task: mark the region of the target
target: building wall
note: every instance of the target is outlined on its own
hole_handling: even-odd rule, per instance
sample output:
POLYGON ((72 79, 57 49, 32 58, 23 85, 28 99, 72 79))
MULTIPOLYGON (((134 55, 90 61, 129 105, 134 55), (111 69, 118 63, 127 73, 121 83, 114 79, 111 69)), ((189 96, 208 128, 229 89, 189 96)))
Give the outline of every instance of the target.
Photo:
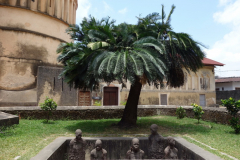
POLYGON ((225 92, 226 91, 235 90, 236 88, 240 88, 240 82, 228 82, 224 83, 216 83, 216 89, 219 89, 219 91, 223 91, 222 89, 223 87, 225 92))
MULTIPOLYGON (((213 73, 214 67, 212 66, 204 66, 204 67, 200 69, 195 73, 191 72, 189 73, 185 71, 185 74, 187 78, 185 80, 185 84, 182 86, 178 88, 170 88, 172 87, 166 85, 162 88, 158 88, 158 89, 153 86, 150 86, 147 84, 142 87, 142 90, 140 95, 139 104, 144 105, 157 105, 161 104, 161 94, 167 94, 167 105, 190 105, 193 103, 200 104, 200 95, 205 95, 206 106, 214 106, 216 103, 216 99, 215 84, 214 71, 213 73)), ((125 92, 124 98, 121 98, 122 101, 126 101, 127 93, 129 92, 130 86, 129 84, 127 89, 123 89, 125 92)))
POLYGON ((60 106, 76 106, 77 104, 78 94, 76 89, 70 88, 68 84, 64 82, 63 78, 61 78, 59 79, 58 77, 62 70, 62 68, 54 67, 50 67, 40 66, 38 69, 37 88, 37 104, 43 103, 46 98, 47 97, 51 98, 60 106))
POLYGON ((78 3, 77 0, 36 0, 33 2, 30 0, 0 0, 0 94, 0 103, 6 104, 13 102, 20 105, 27 102, 28 103, 37 102, 37 94, 36 90, 37 78, 37 70, 38 66, 58 66, 56 50, 60 43, 70 41, 70 37, 65 31, 69 25, 75 23, 75 16, 78 3), (30 94, 33 96, 25 97, 30 94))
MULTIPOLYGON (((139 101, 139 105, 161 105, 161 97, 160 99, 161 94, 167 94, 167 105, 190 105, 193 103, 200 104, 200 95, 205 95, 206 101, 206 106, 214 106, 215 103, 216 105, 216 95, 215 91, 189 91, 191 92, 183 91, 152 91, 148 90, 146 91, 142 91, 140 95, 139 101)), ((129 90, 124 90, 121 94, 121 102, 125 102, 129 93, 129 90)))
POLYGON ((234 90, 233 85, 233 83, 231 82, 228 82, 224 83, 216 83, 216 89, 219 89, 219 91, 223 91, 234 90))
MULTIPOLYGON (((165 85, 165 87, 161 88, 156 88, 152 86, 147 85, 147 84, 143 86, 141 92, 139 100, 139 105, 158 105, 162 104, 161 101, 161 94, 167 94, 167 105, 190 105, 193 103, 200 104, 200 95, 205 95, 206 106, 213 106, 216 104, 216 100, 215 83, 214 77, 214 73, 212 71, 213 67, 205 66, 196 73, 186 73, 187 79, 186 77, 184 86, 177 88, 171 88, 165 85), (200 81, 201 78, 204 79, 203 72, 206 78, 206 83, 202 84, 200 81)), ((46 95, 53 97, 58 100, 60 96, 65 96, 69 94, 65 89, 63 91, 57 90, 53 93, 52 91, 54 86, 53 82, 55 77, 61 72, 61 69, 56 69, 59 71, 53 71, 57 68, 47 67, 43 68, 39 67, 38 79, 43 79, 39 80, 38 87, 38 103, 43 102, 46 95)), ((112 82, 114 83, 108 84, 104 82, 100 84, 99 90, 91 92, 91 97, 101 97, 101 105, 103 105, 104 91, 104 87, 118 87, 118 105, 120 105, 127 101, 128 95, 131 87, 130 83, 127 83, 127 88, 122 88, 122 85, 117 82, 112 82)), ((71 97, 71 104, 69 101, 68 105, 77 105, 79 100, 77 96, 73 96, 75 98, 71 97)), ((60 106, 61 104, 62 106, 64 98, 63 100, 58 101, 60 106)), ((95 100, 92 99, 91 102, 92 106, 94 104, 95 100)), ((78 91, 75 89, 76 95, 78 91)))
POLYGON ((236 90, 236 88, 240 88, 240 82, 233 82, 233 89, 236 90))

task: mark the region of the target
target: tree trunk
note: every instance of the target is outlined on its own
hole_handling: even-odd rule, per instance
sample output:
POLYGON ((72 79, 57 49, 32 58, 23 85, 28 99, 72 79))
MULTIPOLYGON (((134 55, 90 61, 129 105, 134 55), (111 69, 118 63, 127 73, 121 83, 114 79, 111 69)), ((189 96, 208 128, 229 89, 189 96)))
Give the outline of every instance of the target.
POLYGON ((132 126, 136 125, 137 118, 137 114, 138 104, 139 99, 142 86, 141 82, 140 84, 140 80, 137 76, 135 83, 136 84, 131 85, 130 91, 128 97, 128 98, 124 111, 121 121, 118 124, 118 125, 123 126, 132 126))

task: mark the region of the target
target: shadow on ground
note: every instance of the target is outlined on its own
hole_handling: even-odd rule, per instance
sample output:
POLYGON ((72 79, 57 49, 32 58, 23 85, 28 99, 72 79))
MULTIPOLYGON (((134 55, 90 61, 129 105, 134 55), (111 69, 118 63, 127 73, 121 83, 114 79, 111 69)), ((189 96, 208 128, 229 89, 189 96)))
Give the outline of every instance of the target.
POLYGON ((151 124, 156 124, 160 127, 159 128, 158 132, 163 135, 165 136, 177 134, 187 134, 185 133, 192 134, 201 132, 202 133, 206 133, 206 134, 210 132, 212 128, 207 125, 201 124, 197 124, 194 122, 189 123, 185 124, 180 124, 175 122, 171 122, 166 120, 158 119, 149 119, 141 118, 143 119, 137 121, 137 125, 136 127, 126 128, 120 128, 117 126, 112 124, 115 124, 119 122, 119 120, 108 119, 100 120, 88 120, 80 121, 71 125, 66 126, 65 128, 70 131, 74 133, 76 129, 80 129, 86 134, 150 134, 150 128, 151 124))

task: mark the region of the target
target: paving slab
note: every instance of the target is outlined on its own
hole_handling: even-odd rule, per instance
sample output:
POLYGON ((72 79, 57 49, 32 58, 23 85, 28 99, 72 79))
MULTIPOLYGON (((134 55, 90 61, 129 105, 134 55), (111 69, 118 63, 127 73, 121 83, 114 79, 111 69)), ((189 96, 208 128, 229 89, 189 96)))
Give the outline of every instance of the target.
POLYGON ((19 124, 19 117, 15 115, 9 114, 4 112, 0 112, 0 126, 8 126, 16 124, 19 124))

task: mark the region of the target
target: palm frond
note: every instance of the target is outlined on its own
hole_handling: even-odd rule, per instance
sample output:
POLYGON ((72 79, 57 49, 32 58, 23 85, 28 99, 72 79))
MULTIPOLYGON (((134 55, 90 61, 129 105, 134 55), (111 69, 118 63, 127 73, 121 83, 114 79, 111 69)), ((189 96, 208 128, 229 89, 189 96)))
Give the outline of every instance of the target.
POLYGON ((167 18, 166 23, 166 24, 170 24, 171 18, 171 16, 175 9, 176 8, 175 5, 172 5, 171 10, 167 18))

